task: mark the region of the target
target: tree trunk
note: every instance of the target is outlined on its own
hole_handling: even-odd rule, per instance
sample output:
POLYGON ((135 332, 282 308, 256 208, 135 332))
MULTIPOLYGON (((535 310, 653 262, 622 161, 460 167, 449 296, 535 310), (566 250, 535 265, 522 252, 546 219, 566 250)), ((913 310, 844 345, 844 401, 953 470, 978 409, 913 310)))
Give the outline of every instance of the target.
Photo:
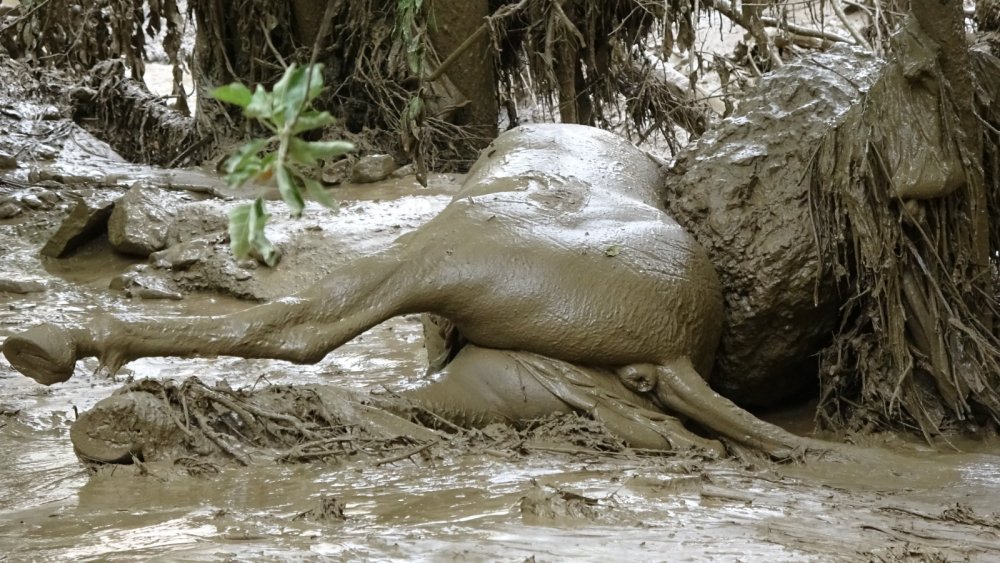
MULTIPOLYGON (((494 64, 490 51, 489 34, 483 34, 480 38, 467 48, 444 74, 466 99, 467 103, 452 121, 459 125, 468 125, 474 128, 474 138, 484 147, 497 136, 498 104, 494 64)), ((431 17, 428 29, 430 40, 442 62, 484 23, 484 18, 490 15, 488 0, 434 0, 431 6, 431 17)))

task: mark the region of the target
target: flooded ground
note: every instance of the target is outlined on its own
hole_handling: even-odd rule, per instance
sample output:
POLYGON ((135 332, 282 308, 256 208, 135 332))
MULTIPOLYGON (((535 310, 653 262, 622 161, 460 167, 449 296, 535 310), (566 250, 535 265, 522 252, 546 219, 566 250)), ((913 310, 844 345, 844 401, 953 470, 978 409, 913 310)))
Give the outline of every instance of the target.
MULTIPOLYGON (((362 390, 399 389, 418 384, 426 366, 418 319, 401 317, 375 328, 313 366, 228 358, 193 360, 158 358, 131 362, 116 380, 97 373, 95 360, 78 362, 76 375, 65 383, 46 388, 20 375, 0 358, 0 560, 215 560, 708 561, 992 561, 1000 551, 1000 446, 995 439, 959 444, 944 453, 885 437, 872 441, 910 452, 905 461, 875 465, 824 463, 778 466, 759 460, 711 460, 629 451, 602 454, 558 439, 525 441, 494 448, 440 445, 392 462, 359 459, 342 463, 279 464, 262 455, 248 467, 225 467, 196 477, 158 464, 111 467, 91 475, 75 458, 68 433, 74 418, 132 378, 180 379, 195 376, 210 384, 225 379, 232 387, 317 383, 362 390)), ((98 310, 161 315, 222 314, 251 304, 217 294, 189 294, 182 300, 134 300, 107 288, 112 278, 139 261, 119 256, 100 238, 65 260, 42 260, 37 252, 77 194, 89 189, 81 176, 124 187, 139 176, 189 187, 199 183, 219 187, 218 180, 199 172, 178 173, 133 168, 97 158, 89 140, 70 136, 59 159, 44 165, 23 165, 0 180, 0 195, 23 211, 0 221, 0 260, 3 278, 42 283, 44 292, 0 294, 0 339, 37 322, 75 322, 98 310), (71 163, 73 146, 91 155, 71 163), (51 180, 39 189, 40 176, 51 180)), ((458 187, 457 178, 438 176, 426 190, 407 178, 378 185, 340 189, 343 211, 335 218, 315 213, 275 234, 277 240, 296 229, 317 233, 315 254, 328 265, 377 248, 431 217, 458 187)), ((809 429, 808 409, 778 414, 776 420, 797 431, 809 429)), ((282 276, 310 258, 299 255, 273 275, 282 276)), ((292 276, 285 287, 291 291, 309 280, 292 276)), ((495 428, 482 431, 485 440, 505 432, 495 428)), ((58 127, 58 123, 34 121, 32 127, 58 127)))

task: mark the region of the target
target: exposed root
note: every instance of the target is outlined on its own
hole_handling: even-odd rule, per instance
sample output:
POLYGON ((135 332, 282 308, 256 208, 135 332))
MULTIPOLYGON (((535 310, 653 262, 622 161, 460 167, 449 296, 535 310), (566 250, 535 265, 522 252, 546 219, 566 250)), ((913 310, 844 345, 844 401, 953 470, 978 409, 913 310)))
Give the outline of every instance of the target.
POLYGON ((163 165, 175 165, 199 161, 203 151, 212 147, 196 139, 192 120, 165 105, 162 100, 149 92, 141 82, 128 78, 121 61, 111 60, 96 65, 91 72, 90 83, 73 91, 76 106, 75 119, 85 125, 91 126, 123 156, 132 161, 163 165))
MULTIPOLYGON (((935 65, 918 74, 889 65, 863 108, 858 108, 819 148, 813 166, 811 196, 822 255, 832 262, 825 265, 851 293, 836 342, 823 353, 821 422, 834 427, 872 428, 908 426, 919 429, 929 439, 947 429, 966 430, 978 424, 1000 421, 1000 340, 996 337, 997 301, 994 293, 996 268, 977 259, 983 236, 989 236, 989 254, 994 257, 1000 241, 994 225, 991 232, 979 232, 975 207, 978 190, 986 190, 990 218, 998 212, 997 134, 984 135, 985 185, 974 154, 961 158, 951 156, 960 143, 950 95, 935 65), (928 139, 929 146, 907 146, 912 136, 897 131, 900 113, 941 115, 940 139, 928 139), (955 193, 948 162, 965 163, 970 167, 956 172, 965 178, 955 193), (906 196, 908 188, 935 185, 938 197, 906 196), (894 92, 912 92, 906 102, 925 109, 904 109, 894 92), (919 88, 929 84, 931 89, 921 94, 919 88), (923 167, 925 162, 935 163, 936 168, 923 167), (939 175, 930 182, 925 175, 939 175)), ((981 116, 995 132, 998 122, 994 108, 1000 72, 1000 60, 974 52, 981 116)))

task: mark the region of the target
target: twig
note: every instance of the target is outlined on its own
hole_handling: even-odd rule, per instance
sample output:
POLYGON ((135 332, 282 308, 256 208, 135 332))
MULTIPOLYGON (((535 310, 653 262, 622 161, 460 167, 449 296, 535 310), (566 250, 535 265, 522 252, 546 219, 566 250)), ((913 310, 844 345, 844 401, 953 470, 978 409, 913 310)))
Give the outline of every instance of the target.
POLYGON ((202 384, 197 386, 193 386, 203 397, 221 404, 236 414, 248 428, 253 429, 258 426, 256 421, 250 412, 238 405, 228 398, 220 396, 216 393, 206 387, 202 384))
POLYGON ((204 434, 222 451, 234 459, 240 464, 247 467, 250 463, 248 458, 228 445, 221 436, 212 429, 207 421, 200 413, 194 412, 193 414, 198 425, 204 434))
POLYGON ((163 387, 161 387, 160 390, 161 395, 170 417, 174 422, 176 426, 190 438, 194 440, 194 435, 175 415, 173 408, 170 408, 170 402, 163 387))
MULTIPOLYGON (((777 28, 800 36, 817 38, 835 42, 852 43, 850 39, 839 34, 810 28, 785 22, 781 22, 775 18, 762 16, 758 19, 763 26, 777 28)), ((710 6, 723 15, 751 32, 750 24, 738 14, 727 0, 706 0, 710 6)))
POLYGON ((212 136, 205 136, 196 142, 190 145, 176 156, 167 164, 167 168, 175 168, 181 161, 189 156, 212 140, 212 136))
POLYGON ((490 29, 490 20, 508 17, 513 14, 519 11, 527 4, 527 0, 521 0, 518 4, 511 6, 504 6, 499 9, 482 24, 445 58, 445 60, 428 76, 424 80, 427 82, 433 82, 441 77, 456 60, 490 29))
POLYGON ((378 466, 391 463, 405 459, 422 452, 439 443, 440 442, 429 442, 396 455, 379 459, 373 465, 378 466))
POLYGON ((259 417, 286 422, 294 427, 302 436, 316 440, 321 438, 318 434, 302 426, 299 419, 289 415, 268 411, 255 406, 249 403, 245 403, 239 407, 222 397, 217 396, 220 391, 229 395, 232 397, 237 398, 233 392, 225 390, 214 390, 203 388, 214 396, 210 397, 217 400, 226 406, 231 408, 239 413, 239 409, 241 408, 250 413, 259 417))
POLYGON ((848 19, 844 11, 840 0, 831 0, 831 4, 835 13, 845 27, 858 44, 867 50, 872 52, 872 47, 864 37, 848 19))
POLYGON ((38 4, 28 11, 28 12, 6 25, 2 28, 0 28, 0 34, 4 33, 10 28, 20 23, 28 18, 41 8, 48 4, 50 0, 44 0, 38 4))

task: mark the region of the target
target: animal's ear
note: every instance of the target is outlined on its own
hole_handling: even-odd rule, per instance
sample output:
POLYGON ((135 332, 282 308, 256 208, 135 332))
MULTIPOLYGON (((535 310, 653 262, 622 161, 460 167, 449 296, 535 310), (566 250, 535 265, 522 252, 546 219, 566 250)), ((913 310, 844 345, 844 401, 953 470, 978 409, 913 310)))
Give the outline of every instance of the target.
POLYGON ((616 371, 618 376, 626 387, 635 392, 642 394, 655 390, 658 377, 656 365, 650 364, 634 364, 620 368, 616 371))

